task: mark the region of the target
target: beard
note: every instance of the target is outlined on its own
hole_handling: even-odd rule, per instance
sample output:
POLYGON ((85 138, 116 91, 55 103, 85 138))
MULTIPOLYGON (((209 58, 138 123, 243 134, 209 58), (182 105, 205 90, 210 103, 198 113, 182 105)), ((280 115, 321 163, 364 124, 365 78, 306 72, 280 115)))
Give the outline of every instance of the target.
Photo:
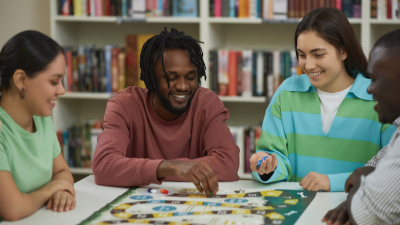
POLYGON ((196 87, 196 89, 191 95, 191 96, 184 107, 180 108, 173 107, 170 100, 161 95, 159 90, 156 90, 155 92, 160 101, 161 104, 169 113, 180 116, 181 115, 188 110, 191 104, 191 102, 194 96, 197 89, 196 87))

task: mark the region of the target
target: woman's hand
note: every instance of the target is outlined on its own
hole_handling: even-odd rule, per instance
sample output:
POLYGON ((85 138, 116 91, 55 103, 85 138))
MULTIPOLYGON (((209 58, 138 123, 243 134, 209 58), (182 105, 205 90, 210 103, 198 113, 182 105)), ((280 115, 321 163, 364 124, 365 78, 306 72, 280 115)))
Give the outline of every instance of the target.
POLYGON ((56 191, 50 198, 48 202, 47 203, 46 209, 48 210, 51 209, 55 212, 66 212, 74 209, 76 204, 75 198, 70 192, 66 191, 56 191))

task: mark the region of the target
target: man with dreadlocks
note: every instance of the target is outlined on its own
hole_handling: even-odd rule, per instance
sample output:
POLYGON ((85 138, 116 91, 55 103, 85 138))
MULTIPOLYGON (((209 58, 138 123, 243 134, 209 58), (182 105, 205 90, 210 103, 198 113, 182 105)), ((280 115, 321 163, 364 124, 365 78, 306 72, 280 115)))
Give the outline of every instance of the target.
POLYGON ((229 117, 228 111, 215 93, 208 89, 199 87, 201 78, 206 76, 202 50, 197 40, 173 28, 169 32, 166 28, 161 33, 150 38, 143 46, 140 57, 141 79, 145 82, 146 90, 139 87, 129 87, 118 93, 108 101, 107 107, 104 118, 104 131, 99 135, 92 166, 96 183, 101 185, 118 186, 136 186, 147 185, 151 183, 160 184, 165 180, 172 181, 188 181, 193 182, 199 191, 208 194, 215 194, 218 190, 218 181, 234 181, 239 179, 237 173, 239 165, 239 150, 225 122, 229 117))

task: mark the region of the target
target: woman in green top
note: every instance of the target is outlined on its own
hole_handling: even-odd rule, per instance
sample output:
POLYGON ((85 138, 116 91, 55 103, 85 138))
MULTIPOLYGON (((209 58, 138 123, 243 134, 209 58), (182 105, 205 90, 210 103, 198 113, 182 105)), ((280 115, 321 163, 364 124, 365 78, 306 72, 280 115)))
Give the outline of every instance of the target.
POLYGON ((75 206, 75 198, 74 181, 68 166, 60 153, 60 147, 50 115, 59 96, 65 93, 62 83, 65 69, 65 61, 62 48, 52 39, 37 31, 24 31, 11 38, 3 47, 0 53, 0 88, 2 92, 0 100, 0 118, 2 122, 0 136, 0 216, 6 220, 15 221, 30 215, 47 203, 47 209, 60 212, 72 210, 75 206))

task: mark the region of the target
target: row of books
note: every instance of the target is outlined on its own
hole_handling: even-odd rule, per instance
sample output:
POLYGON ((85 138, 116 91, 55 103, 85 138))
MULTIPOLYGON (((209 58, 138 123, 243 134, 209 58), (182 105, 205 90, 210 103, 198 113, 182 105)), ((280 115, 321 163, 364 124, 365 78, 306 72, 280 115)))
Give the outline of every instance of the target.
POLYGON ((371 0, 371 18, 384 19, 400 19, 400 13, 399 15, 400 7, 400 0, 371 0))
POLYGON ((154 35, 140 34, 142 35, 128 35, 126 38, 126 46, 122 48, 114 45, 107 45, 101 48, 97 48, 93 45, 80 45, 76 47, 65 47, 66 69, 66 76, 64 76, 63 84, 67 92, 103 92, 114 93, 130 86, 139 86, 145 88, 144 82, 139 79, 140 75, 140 68, 139 64, 140 54, 143 44, 154 35))
POLYGON ((138 19, 144 19, 147 17, 165 17, 169 16, 182 17, 198 17, 198 5, 197 0, 58 0, 58 15, 68 16, 72 15, 77 17, 84 16, 117 16, 138 19))
POLYGON ((275 19, 284 20, 290 18, 302 18, 311 10, 323 7, 335 7, 343 11, 348 18, 361 18, 361 0, 210 0, 210 17, 226 17, 249 18, 275 19))
POLYGON ((91 164, 93 156, 97 143, 97 138, 99 134, 103 131, 103 120, 89 120, 87 121, 77 123, 70 127, 66 129, 57 131, 56 134, 61 147, 61 151, 69 167, 80 168, 91 168, 91 164))
POLYGON ((218 50, 211 50, 210 55, 209 70, 211 73, 211 89, 220 96, 242 96, 246 97, 255 96, 265 96, 270 100, 277 89, 284 79, 293 76, 303 74, 302 70, 298 65, 295 51, 286 51, 248 50, 229 50, 222 49, 218 50))
POLYGON ((230 127, 229 127, 232 134, 234 138, 236 143, 240 149, 240 157, 244 157, 244 171, 239 171, 241 172, 248 173, 252 173, 251 169, 250 158, 256 151, 256 147, 260 137, 262 128, 260 127, 262 126, 232 126, 230 127))

